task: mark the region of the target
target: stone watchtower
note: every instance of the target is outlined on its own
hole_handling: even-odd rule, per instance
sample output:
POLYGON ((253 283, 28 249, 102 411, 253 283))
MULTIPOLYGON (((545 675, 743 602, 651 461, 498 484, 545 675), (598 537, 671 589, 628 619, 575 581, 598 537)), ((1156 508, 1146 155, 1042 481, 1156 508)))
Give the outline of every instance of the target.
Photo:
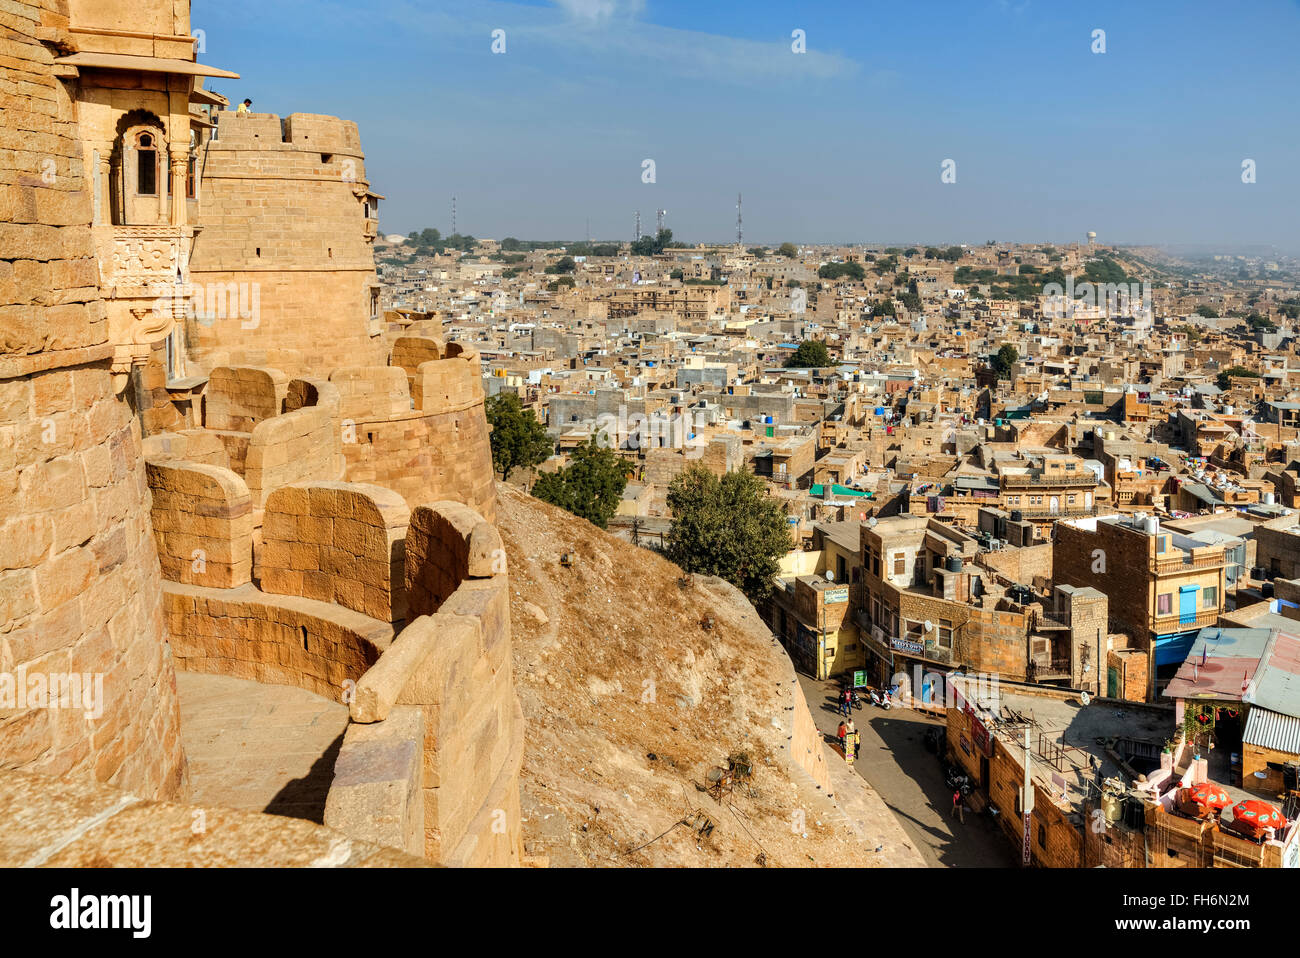
POLYGON ((387 361, 372 245, 378 230, 378 195, 369 188, 357 124, 333 117, 307 114, 240 114, 227 110, 216 114, 216 127, 199 149, 199 190, 202 200, 190 265, 197 315, 187 320, 188 375, 201 375, 220 365, 265 365, 299 376, 342 366, 382 365, 387 361))

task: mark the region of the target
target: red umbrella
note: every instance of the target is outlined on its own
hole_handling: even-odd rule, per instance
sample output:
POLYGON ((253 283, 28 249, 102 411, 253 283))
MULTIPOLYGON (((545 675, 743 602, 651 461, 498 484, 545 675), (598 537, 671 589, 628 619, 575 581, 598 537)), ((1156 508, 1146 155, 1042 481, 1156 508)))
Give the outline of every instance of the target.
POLYGON ((1276 807, 1265 801, 1254 799, 1248 799, 1237 804, 1232 810, 1234 821, 1261 830, 1268 828, 1283 829, 1288 822, 1276 807))
POLYGON ((1216 809, 1222 809, 1232 804, 1231 799, 1223 788, 1211 782, 1206 782, 1189 788, 1186 796, 1188 800, 1204 807, 1216 809))

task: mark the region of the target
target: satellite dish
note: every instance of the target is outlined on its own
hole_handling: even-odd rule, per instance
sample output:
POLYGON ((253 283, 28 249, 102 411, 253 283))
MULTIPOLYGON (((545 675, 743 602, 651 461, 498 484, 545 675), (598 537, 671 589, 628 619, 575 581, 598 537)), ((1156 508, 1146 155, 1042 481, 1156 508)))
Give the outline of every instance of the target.
POLYGON ((1082 691, 1079 696, 1079 700, 1083 706, 1086 706, 1090 703, 1091 699, 1090 693, 1086 691, 1082 691))
POLYGON ((831 570, 827 570, 825 573, 825 577, 828 582, 834 582, 834 572, 831 570))
POLYGON ((923 625, 924 625, 924 632, 928 633, 932 631, 934 627, 932 622, 930 620, 926 620, 923 625))

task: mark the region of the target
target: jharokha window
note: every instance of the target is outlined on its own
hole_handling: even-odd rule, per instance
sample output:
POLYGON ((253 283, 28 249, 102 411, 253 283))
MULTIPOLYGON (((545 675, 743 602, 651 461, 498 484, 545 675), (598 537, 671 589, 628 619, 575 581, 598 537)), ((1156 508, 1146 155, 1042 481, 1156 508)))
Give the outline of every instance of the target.
POLYGON ((137 139, 137 193, 141 195, 157 195, 157 165, 158 155, 153 134, 143 133, 137 139))

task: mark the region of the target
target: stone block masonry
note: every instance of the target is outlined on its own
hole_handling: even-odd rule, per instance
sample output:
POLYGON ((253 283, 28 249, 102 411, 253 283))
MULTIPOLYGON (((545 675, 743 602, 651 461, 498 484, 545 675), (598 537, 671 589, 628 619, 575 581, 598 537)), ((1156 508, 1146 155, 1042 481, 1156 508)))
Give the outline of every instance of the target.
POLYGON ((232 588, 250 581, 252 572, 252 543, 253 521, 251 497, 244 481, 230 469, 181 461, 148 463, 147 472, 152 499, 152 524, 163 574, 167 580, 223 588, 232 588))
POLYGON ((276 489, 267 501, 258 571, 262 589, 269 593, 299 596, 337 604, 389 623, 406 618, 403 558, 410 512, 400 495, 378 486, 331 482, 294 484, 276 489))
POLYGON ((372 247, 377 221, 365 215, 370 195, 357 124, 327 116, 296 114, 287 117, 226 111, 218 114, 218 128, 202 149, 199 221, 203 229, 195 242, 190 263, 192 282, 205 289, 256 289, 257 316, 218 316, 189 320, 185 327, 193 373, 225 364, 247 363, 276 366, 294 376, 347 365, 383 365, 387 350, 377 309, 378 288, 372 247))
POLYGON ((392 642, 392 625, 332 604, 299 597, 268 595, 250 584, 229 590, 163 583, 167 628, 179 670, 224 675, 271 684, 291 685, 340 702, 348 681, 356 682, 392 642))
MULTIPOLYGON (((518 865, 522 854, 518 784, 523 744, 522 713, 514 693, 511 661, 508 583, 500 538, 493 527, 460 503, 440 502, 414 509, 407 541, 406 578, 412 622, 358 683, 351 711, 353 722, 381 728, 365 733, 350 730, 339 760, 348 767, 366 767, 373 741, 391 738, 381 727, 400 715, 402 706, 418 707, 422 718, 422 789, 400 809, 387 815, 389 841, 407 840, 399 826, 418 811, 423 816, 424 853, 428 859, 451 865, 518 865)), ((373 834, 373 827, 350 810, 352 793, 331 794, 325 823, 351 834, 373 834)), ((364 788, 375 789, 374 774, 366 777, 364 788)), ((351 789, 363 783, 340 783, 351 789)), ((389 796, 402 785, 391 785, 389 796)))
POLYGON ((406 337, 397 340, 389 367, 345 368, 331 373, 331 384, 339 389, 345 424, 342 447, 348 481, 382 485, 401 494, 411 505, 443 499, 461 501, 490 522, 496 519, 496 496, 478 353, 454 343, 445 345, 434 338, 406 337), (403 375, 412 391, 406 396, 398 392, 403 375))
POLYGON ((0 86, 8 91, 0 114, 0 230, 0 673, 91 673, 103 677, 102 715, 89 723, 81 710, 21 707, 0 711, 0 772, 23 770, 85 783, 109 783, 146 798, 173 798, 183 793, 185 773, 172 662, 163 638, 159 563, 149 519, 149 499, 138 429, 125 399, 114 395, 110 367, 112 355, 91 230, 92 202, 76 132, 77 113, 68 87, 55 78, 53 42, 66 39, 67 6, 55 0, 12 0, 0 8, 5 54, 0 60, 0 86))

